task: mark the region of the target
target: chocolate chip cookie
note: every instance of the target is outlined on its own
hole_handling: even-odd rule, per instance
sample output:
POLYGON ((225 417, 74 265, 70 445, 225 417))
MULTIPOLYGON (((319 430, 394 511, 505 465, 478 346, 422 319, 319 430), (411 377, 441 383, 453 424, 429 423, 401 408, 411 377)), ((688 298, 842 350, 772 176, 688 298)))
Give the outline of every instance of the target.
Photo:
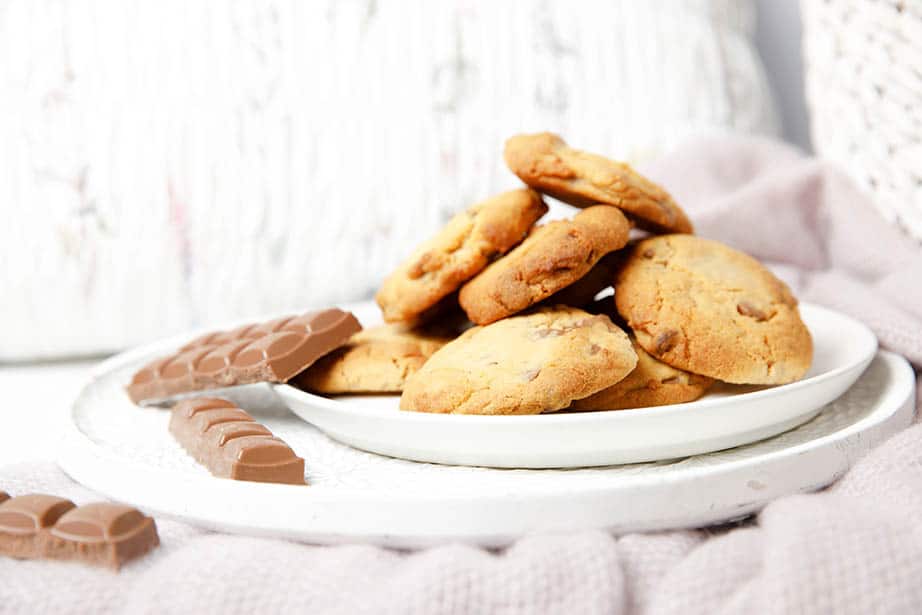
POLYGON ((664 189, 644 177, 626 164, 610 160, 601 156, 570 148, 559 136, 551 133, 517 135, 507 140, 504 153, 507 166, 528 185, 540 191, 577 207, 585 207, 602 203, 620 208, 642 228, 656 233, 692 233, 693 226, 684 212, 664 189))
POLYGON ((547 298, 541 304, 554 305, 562 304, 586 309, 594 303, 594 299, 601 291, 611 287, 614 282, 614 277, 623 260, 622 249, 603 256, 590 271, 578 280, 547 298))
POLYGON ((633 346, 638 358, 637 365, 633 371, 621 381, 586 398, 574 401, 569 409, 576 410, 615 410, 650 407, 690 402, 698 399, 710 388, 714 381, 708 377, 694 374, 672 367, 656 359, 649 354, 632 339, 633 346))
POLYGON ((558 306, 553 308, 542 308, 485 326, 472 328, 434 354, 406 383, 401 400, 401 409, 423 412, 500 415, 550 412, 567 407, 573 400, 583 398, 618 382, 635 368, 637 357, 626 334, 605 315, 592 315, 576 308, 558 306))
POLYGON ((493 263, 462 288, 459 294, 459 304, 475 324, 488 324, 521 311, 550 296, 585 276, 603 256, 625 245, 629 238, 630 224, 618 209, 602 205, 580 211, 572 220, 554 221, 537 228, 518 246, 502 258, 493 263))
POLYGON ((408 329, 398 325, 385 325, 364 330, 353 336, 345 346, 322 358, 295 378, 293 385, 308 391, 325 394, 376 393, 398 393, 402 391, 406 379, 418 370, 430 356, 453 338, 446 332, 438 332, 425 329, 408 329))
POLYGON ((634 246, 616 281, 615 300, 618 311, 633 331, 640 346, 663 362, 683 370, 732 383, 749 384, 784 384, 800 379, 808 370, 812 360, 812 339, 800 316, 795 299, 786 285, 755 259, 718 242, 687 235, 666 235, 645 239, 634 246))
POLYGON ((520 189, 503 193, 476 205, 457 215, 434 237, 424 243, 386 279, 375 297, 387 322, 414 323, 424 313, 481 271, 498 255, 503 254, 522 241, 532 226, 548 210, 539 194, 529 189, 520 189))

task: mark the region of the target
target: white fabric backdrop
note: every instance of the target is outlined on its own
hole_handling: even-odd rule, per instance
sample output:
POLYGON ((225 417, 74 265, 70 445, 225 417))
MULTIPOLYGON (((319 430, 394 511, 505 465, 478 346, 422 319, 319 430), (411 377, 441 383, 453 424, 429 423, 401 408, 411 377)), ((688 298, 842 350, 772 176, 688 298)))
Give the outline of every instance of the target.
POLYGON ((516 131, 556 130, 581 147, 633 159, 645 159, 693 133, 718 129, 773 133, 776 125, 764 77, 750 41, 754 15, 751 3, 734 0, 547 2, 439 2, 357 1, 229 3, 149 2, 145 0, 74 2, 11 0, 0 13, 0 206, 5 214, 0 229, 0 360, 105 352, 194 326, 286 309, 297 309, 367 296, 408 247, 454 211, 516 182, 501 165, 502 140, 516 131))

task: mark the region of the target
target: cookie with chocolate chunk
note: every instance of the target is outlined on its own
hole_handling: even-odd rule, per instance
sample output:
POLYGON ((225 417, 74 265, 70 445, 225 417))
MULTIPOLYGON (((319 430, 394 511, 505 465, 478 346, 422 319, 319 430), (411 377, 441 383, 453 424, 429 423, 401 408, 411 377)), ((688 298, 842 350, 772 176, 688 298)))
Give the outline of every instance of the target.
POLYGON ((713 379, 681 370, 665 364, 649 354, 632 339, 633 347, 637 355, 637 365, 633 371, 621 381, 586 398, 575 401, 569 408, 573 410, 615 410, 650 407, 690 402, 698 399, 707 392, 713 383, 713 379))
POLYGON ((629 238, 630 224, 618 209, 606 206, 596 206, 581 211, 571 220, 558 220, 536 228, 522 243, 502 258, 493 263, 462 288, 459 294, 459 303, 473 323, 482 325, 488 324, 524 310, 584 277, 605 255, 624 246, 629 238))
POLYGON ((665 190, 624 163, 613 161, 603 157, 571 148, 557 135, 550 133, 516 135, 506 141, 504 156, 508 167, 528 185, 537 190, 577 207, 586 207, 602 203, 620 208, 642 228, 657 233, 692 233, 694 228, 685 213, 665 190))
POLYGON ((384 282, 376 297, 386 322, 415 323, 431 308, 485 268, 496 256, 506 253, 523 239, 536 221, 548 210, 538 193, 528 189, 519 189, 503 193, 473 206, 457 215, 435 236, 421 245, 384 282))
POLYGON ((398 325, 385 325, 364 330, 353 336, 345 346, 322 358, 295 378, 293 384, 302 389, 323 394, 386 393, 398 393, 402 391, 406 379, 417 371, 429 357, 453 338, 447 332, 424 329, 408 329, 398 325))
POLYGON ((566 408, 574 399, 584 398, 619 381, 635 368, 637 357, 626 334, 605 315, 592 315, 576 308, 556 306, 517 315, 486 326, 474 327, 440 349, 406 382, 400 406, 404 410, 439 413, 503 415, 516 414, 537 414, 566 408))
POLYGON ((676 368, 728 382, 744 384, 782 384, 801 379, 810 367, 813 348, 810 334, 800 317, 796 300, 786 285, 755 259, 718 242, 687 235, 665 235, 645 239, 633 247, 616 280, 615 300, 618 311, 633 331, 640 346, 660 360, 676 368))

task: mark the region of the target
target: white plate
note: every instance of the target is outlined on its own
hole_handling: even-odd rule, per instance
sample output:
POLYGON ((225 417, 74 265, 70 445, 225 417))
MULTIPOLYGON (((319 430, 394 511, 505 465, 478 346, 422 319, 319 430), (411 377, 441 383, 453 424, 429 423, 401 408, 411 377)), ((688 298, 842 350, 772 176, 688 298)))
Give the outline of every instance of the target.
POLYGON ((133 406, 121 389, 142 362, 175 346, 177 340, 168 340, 114 358, 101 365, 76 399, 66 425, 58 462, 75 480, 114 499, 128 502, 153 514, 171 516, 213 529, 326 543, 369 542, 404 548, 457 540, 497 547, 527 533, 576 531, 594 527, 619 532, 701 526, 751 514, 776 496, 823 487, 847 470, 867 450, 912 422, 915 378, 906 360, 882 351, 846 394, 824 407, 816 418, 779 436, 739 448, 667 462, 568 470, 510 470, 426 464, 373 455, 339 444, 289 412, 270 388, 257 386, 239 390, 232 395, 306 459, 309 487, 252 483, 213 478, 178 446, 168 433, 168 412, 133 406))
MULTIPOLYGON (((781 433, 814 417, 822 406, 841 395, 862 373, 877 351, 877 339, 864 324, 821 306, 801 305, 801 314, 813 337, 815 349, 814 362, 805 380, 773 388, 721 385, 697 402, 652 408, 605 412, 561 413, 531 416, 476 416, 400 412, 398 396, 344 396, 329 398, 308 393, 286 385, 277 385, 276 390, 293 412, 339 441, 364 450, 400 458, 437 463, 512 468, 555 468, 596 466, 664 460, 734 447, 781 433)), ((366 327, 381 323, 377 311, 370 303, 352 307, 366 327)))

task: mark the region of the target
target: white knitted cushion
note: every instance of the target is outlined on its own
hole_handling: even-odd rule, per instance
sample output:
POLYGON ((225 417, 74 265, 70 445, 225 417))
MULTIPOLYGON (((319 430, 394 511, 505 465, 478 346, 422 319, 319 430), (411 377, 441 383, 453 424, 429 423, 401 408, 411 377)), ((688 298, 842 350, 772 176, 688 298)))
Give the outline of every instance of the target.
POLYGON ((576 146, 630 159, 649 158, 690 134, 717 129, 770 133, 776 129, 765 80, 751 41, 753 6, 740 0, 570 2, 566 0, 503 2, 359 1, 224 3, 126 1, 83 5, 12 0, 0 15, 0 161, 0 202, 8 214, 0 226, 0 316, 0 360, 110 351, 191 327, 273 312, 370 296, 382 276, 421 238, 455 211, 517 182, 500 162, 503 139, 518 131, 557 130, 576 146))
POLYGON ((922 242, 922 0, 805 0, 802 4, 805 33, 806 87, 811 116, 813 145, 819 155, 839 163, 872 195, 879 212, 922 242))

